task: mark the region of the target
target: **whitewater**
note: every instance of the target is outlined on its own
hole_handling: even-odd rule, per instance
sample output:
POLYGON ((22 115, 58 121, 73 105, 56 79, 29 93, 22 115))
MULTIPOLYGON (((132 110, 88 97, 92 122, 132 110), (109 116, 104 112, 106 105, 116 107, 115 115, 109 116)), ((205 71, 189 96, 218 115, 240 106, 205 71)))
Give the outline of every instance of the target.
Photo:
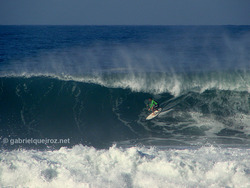
POLYGON ((250 53, 250 26, 0 26, 0 176, 0 187, 250 187, 250 53), (149 113, 146 106, 150 96, 159 102, 163 112, 156 118, 150 121, 144 120, 149 113))
POLYGON ((186 148, 174 149, 168 148, 161 150, 154 148, 137 147, 123 148, 119 148, 113 146, 105 150, 97 150, 92 147, 85 147, 81 145, 77 145, 71 149, 63 148, 53 151, 39 151, 29 150, 13 151, 0 155, 6 159, 1 167, 2 173, 1 186, 40 187, 198 187, 249 187, 249 171, 250 149, 246 149, 221 148, 209 146, 198 148, 186 148))

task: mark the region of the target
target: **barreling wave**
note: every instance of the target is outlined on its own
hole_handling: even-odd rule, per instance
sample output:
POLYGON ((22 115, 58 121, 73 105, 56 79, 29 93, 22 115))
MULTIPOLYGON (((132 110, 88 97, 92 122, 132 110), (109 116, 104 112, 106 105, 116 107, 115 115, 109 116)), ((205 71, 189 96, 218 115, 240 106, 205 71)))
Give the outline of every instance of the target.
POLYGON ((246 72, 202 73, 189 73, 169 74, 156 72, 154 73, 138 73, 130 74, 126 73, 92 74, 81 76, 57 75, 34 75, 30 74, 1 76, 0 81, 0 110, 2 127, 0 131, 6 137, 64 138, 71 138, 71 145, 80 143, 102 147, 113 142, 121 142, 127 140, 150 142, 159 142, 159 138, 170 138, 178 140, 170 143, 191 144, 195 136, 202 142, 209 137, 213 140, 225 143, 229 142, 240 143, 246 143, 249 137, 250 131, 249 123, 250 105, 249 98, 250 74, 246 72), (160 102, 163 112, 158 118, 151 121, 144 121, 148 114, 144 101, 152 95, 160 102), (164 111, 171 109, 167 114, 164 111))

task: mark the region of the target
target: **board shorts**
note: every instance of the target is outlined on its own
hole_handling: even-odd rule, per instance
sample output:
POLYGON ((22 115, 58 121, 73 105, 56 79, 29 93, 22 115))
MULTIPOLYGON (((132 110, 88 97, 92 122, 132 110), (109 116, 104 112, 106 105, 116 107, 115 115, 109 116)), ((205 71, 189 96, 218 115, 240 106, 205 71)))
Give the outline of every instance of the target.
POLYGON ((153 108, 154 110, 158 110, 159 106, 158 104, 156 105, 154 105, 153 108))

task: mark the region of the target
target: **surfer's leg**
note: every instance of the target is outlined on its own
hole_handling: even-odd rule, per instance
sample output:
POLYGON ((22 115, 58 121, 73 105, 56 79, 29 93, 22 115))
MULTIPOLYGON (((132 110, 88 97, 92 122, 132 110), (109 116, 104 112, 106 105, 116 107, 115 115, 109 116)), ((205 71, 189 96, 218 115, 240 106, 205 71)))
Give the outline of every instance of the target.
POLYGON ((152 107, 152 111, 155 116, 155 111, 156 111, 158 110, 154 107, 156 106, 152 107))
POLYGON ((154 112, 155 111, 158 111, 159 105, 157 105, 153 107, 154 112))

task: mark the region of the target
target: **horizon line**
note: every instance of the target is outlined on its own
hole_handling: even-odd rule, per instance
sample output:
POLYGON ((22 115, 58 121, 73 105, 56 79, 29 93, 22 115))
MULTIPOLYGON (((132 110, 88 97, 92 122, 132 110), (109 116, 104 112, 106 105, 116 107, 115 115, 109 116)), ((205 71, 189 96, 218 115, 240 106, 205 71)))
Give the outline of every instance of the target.
POLYGON ((250 26, 250 25, 246 24, 189 24, 191 25, 185 24, 167 24, 169 25, 161 24, 0 24, 0 26, 250 26))

